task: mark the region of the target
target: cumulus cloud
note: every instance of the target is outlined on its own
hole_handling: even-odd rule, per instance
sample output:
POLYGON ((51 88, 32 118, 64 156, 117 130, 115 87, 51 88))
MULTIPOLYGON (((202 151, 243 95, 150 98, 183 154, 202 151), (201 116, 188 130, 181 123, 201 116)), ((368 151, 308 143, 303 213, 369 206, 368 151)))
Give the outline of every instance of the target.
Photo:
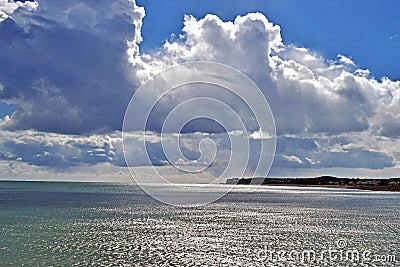
MULTIPOLYGON (((0 98, 11 103, 20 105, 6 125, 6 129, 33 129, 64 133, 78 133, 103 130, 119 130, 127 101, 143 79, 166 67, 177 63, 198 60, 212 60, 238 68, 255 81, 269 101, 276 120, 278 134, 287 134, 309 132, 339 133, 343 132, 373 130, 378 133, 389 136, 398 135, 400 124, 398 119, 399 95, 399 83, 388 80, 378 81, 365 75, 359 70, 349 71, 348 66, 356 65, 350 58, 339 54, 339 61, 329 61, 311 50, 283 44, 280 32, 280 27, 269 22, 263 14, 255 13, 237 17, 234 22, 224 22, 212 14, 198 20, 192 16, 185 16, 183 35, 177 40, 166 42, 162 50, 153 54, 139 54, 137 43, 141 41, 140 31, 144 10, 131 2, 126 2, 122 5, 107 1, 101 5, 84 4, 77 1, 70 1, 61 5, 43 1, 34 13, 14 12, 15 21, 7 20, 0 24, 1 28, 10 28, 9 41, 2 43, 5 56, 0 61, 2 72, 0 80, 3 86, 0 98)), ((160 128, 169 106, 174 106, 185 98, 197 96, 206 89, 196 89, 189 93, 172 95, 155 114, 153 130, 160 128)), ((218 126, 204 123, 203 131, 213 131, 218 126)), ((228 95, 217 91, 217 95, 228 95)))
POLYGON ((364 146, 351 148, 350 144, 355 141, 355 136, 361 136, 370 141, 377 136, 385 136, 389 138, 385 143, 398 142, 400 121, 397 116, 399 104, 399 83, 385 78, 378 80, 370 76, 368 70, 359 69, 350 57, 339 54, 337 60, 330 60, 309 49, 283 44, 279 26, 271 24, 260 12, 237 17, 234 22, 224 22, 216 16, 208 15, 200 20, 186 15, 182 35, 165 43, 163 49, 156 54, 146 55, 147 60, 145 68, 150 71, 159 67, 194 60, 212 60, 233 66, 244 72, 257 83, 270 103, 276 120, 278 135, 278 154, 274 166, 298 168, 326 168, 332 167, 377 169, 396 166, 399 158, 386 148, 374 149, 364 141, 364 146), (346 148, 326 141, 338 138, 347 144, 346 148), (324 138, 316 137, 304 138, 304 135, 314 136, 316 134, 329 136, 324 138), (284 136, 301 136, 291 139, 284 136))
POLYGON ((271 24, 260 12, 237 17, 234 22, 223 22, 218 17, 210 15, 198 20, 191 16, 185 17, 183 34, 180 39, 166 42, 162 51, 150 58, 149 65, 162 63, 167 64, 196 60, 212 60, 234 66, 251 77, 263 91, 269 101, 276 120, 278 132, 282 134, 287 134, 307 132, 324 132, 334 134, 344 132, 369 130, 373 124, 380 124, 374 128, 384 127, 377 130, 384 134, 393 134, 399 125, 398 121, 393 120, 390 127, 376 121, 381 119, 378 110, 383 107, 394 117, 399 101, 395 96, 399 91, 397 82, 385 80, 379 81, 369 77, 361 70, 349 67, 355 67, 354 62, 348 57, 339 54, 339 61, 325 59, 317 53, 305 48, 300 48, 282 43, 279 26, 271 24), (381 106, 383 100, 388 103, 381 106))
MULTIPOLYGON (((395 168, 400 164, 400 157, 397 151, 400 135, 400 81, 392 81, 387 78, 377 79, 371 76, 368 70, 360 69, 350 57, 339 54, 337 58, 331 60, 310 49, 283 43, 279 26, 272 23, 260 12, 237 17, 233 22, 225 22, 213 14, 200 19, 186 15, 181 35, 166 42, 160 50, 147 54, 140 53, 138 45, 142 39, 140 32, 145 11, 132 1, 117 1, 85 2, 77 1, 58 2, 42 0, 32 4, 0 2, 0 52, 0 100, 19 105, 11 117, 4 117, 0 122, 0 128, 4 130, 0 144, 3 160, 13 162, 21 161, 36 166, 50 165, 57 167, 105 164, 124 166, 119 133, 126 105, 136 88, 155 73, 174 64, 199 60, 210 60, 233 66, 246 74, 258 85, 269 102, 276 121, 278 137, 277 156, 273 166, 277 168, 312 169, 343 167, 372 169, 395 168)), ((162 99, 150 118, 150 130, 155 131, 147 145, 154 164, 163 168, 168 163, 160 145, 158 133, 167 114, 175 105, 187 99, 209 95, 230 104, 233 109, 245 117, 249 116, 249 110, 243 109, 235 97, 215 87, 190 86, 184 90, 174 92, 162 99)), ((197 158, 199 153, 188 144, 198 142, 197 131, 213 134, 221 148, 221 156, 229 151, 229 145, 223 141, 219 124, 202 121, 184 128, 187 139, 183 149, 189 158, 197 158)), ((248 131, 253 145, 266 136, 256 127, 248 131)), ((141 142, 142 135, 132 135, 132 143, 141 142)), ((208 109, 208 106, 196 107, 196 109, 208 109)), ((135 153, 147 153, 138 149, 135 153)))

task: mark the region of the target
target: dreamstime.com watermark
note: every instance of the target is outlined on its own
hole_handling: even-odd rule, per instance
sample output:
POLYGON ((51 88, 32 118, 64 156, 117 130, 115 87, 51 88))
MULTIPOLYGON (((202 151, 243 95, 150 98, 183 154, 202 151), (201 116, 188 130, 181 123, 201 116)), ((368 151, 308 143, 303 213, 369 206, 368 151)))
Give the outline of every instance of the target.
POLYGON ((257 260, 266 263, 287 263, 310 264, 328 264, 332 266, 338 266, 338 264, 358 264, 363 264, 364 266, 368 266, 378 264, 388 264, 393 265, 399 261, 394 254, 383 254, 375 253, 371 250, 367 249, 359 249, 349 246, 346 239, 339 239, 333 245, 323 249, 316 249, 312 248, 287 250, 281 249, 277 249, 272 246, 267 246, 263 249, 257 250, 257 260))

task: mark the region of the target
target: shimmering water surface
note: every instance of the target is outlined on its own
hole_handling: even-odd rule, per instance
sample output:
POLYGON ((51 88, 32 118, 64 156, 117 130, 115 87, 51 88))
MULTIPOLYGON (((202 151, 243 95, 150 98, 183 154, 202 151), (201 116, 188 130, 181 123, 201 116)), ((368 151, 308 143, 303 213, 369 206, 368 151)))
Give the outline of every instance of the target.
MULTIPOLYGON (((88 265, 143 266, 400 266, 399 246, 400 242, 400 193, 333 189, 281 187, 264 187, 254 190, 250 187, 240 186, 219 201, 202 207, 188 208, 178 208, 159 203, 146 195, 135 185, 124 185, 81 183, 5 182, 0 182, 0 266, 84 266, 88 265), (368 258, 351 261, 347 258, 329 258, 321 252, 330 248, 340 251, 349 249, 362 253, 369 250, 368 258), (320 259, 313 262, 296 258, 278 258, 271 250, 294 251, 299 255, 306 250, 315 252, 320 259)), ((218 185, 203 191, 219 190, 218 185)))

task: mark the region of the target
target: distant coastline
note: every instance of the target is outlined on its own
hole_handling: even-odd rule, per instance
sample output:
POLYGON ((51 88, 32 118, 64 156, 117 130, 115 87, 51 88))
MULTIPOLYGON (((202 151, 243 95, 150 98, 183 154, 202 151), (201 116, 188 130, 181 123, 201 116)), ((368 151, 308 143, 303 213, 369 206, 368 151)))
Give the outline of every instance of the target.
POLYGON ((396 191, 400 192, 400 178, 383 178, 379 179, 377 178, 373 179, 361 178, 340 178, 332 176, 319 176, 321 177, 305 178, 235 178, 227 179, 226 184, 251 185, 283 186, 312 187, 338 188, 353 189, 367 190, 380 191, 396 191))

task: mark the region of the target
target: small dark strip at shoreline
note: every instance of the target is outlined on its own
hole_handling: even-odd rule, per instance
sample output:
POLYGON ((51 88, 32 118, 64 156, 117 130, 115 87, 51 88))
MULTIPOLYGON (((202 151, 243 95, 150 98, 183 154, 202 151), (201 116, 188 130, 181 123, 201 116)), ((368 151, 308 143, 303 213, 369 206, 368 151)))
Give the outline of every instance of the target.
POLYGON ((320 176, 322 177, 306 178, 240 178, 235 178, 227 179, 226 184, 251 185, 283 186, 313 187, 337 188, 354 189, 366 190, 381 191, 395 191, 400 192, 400 178, 388 178, 374 179, 352 178, 341 178, 330 176, 320 176))

